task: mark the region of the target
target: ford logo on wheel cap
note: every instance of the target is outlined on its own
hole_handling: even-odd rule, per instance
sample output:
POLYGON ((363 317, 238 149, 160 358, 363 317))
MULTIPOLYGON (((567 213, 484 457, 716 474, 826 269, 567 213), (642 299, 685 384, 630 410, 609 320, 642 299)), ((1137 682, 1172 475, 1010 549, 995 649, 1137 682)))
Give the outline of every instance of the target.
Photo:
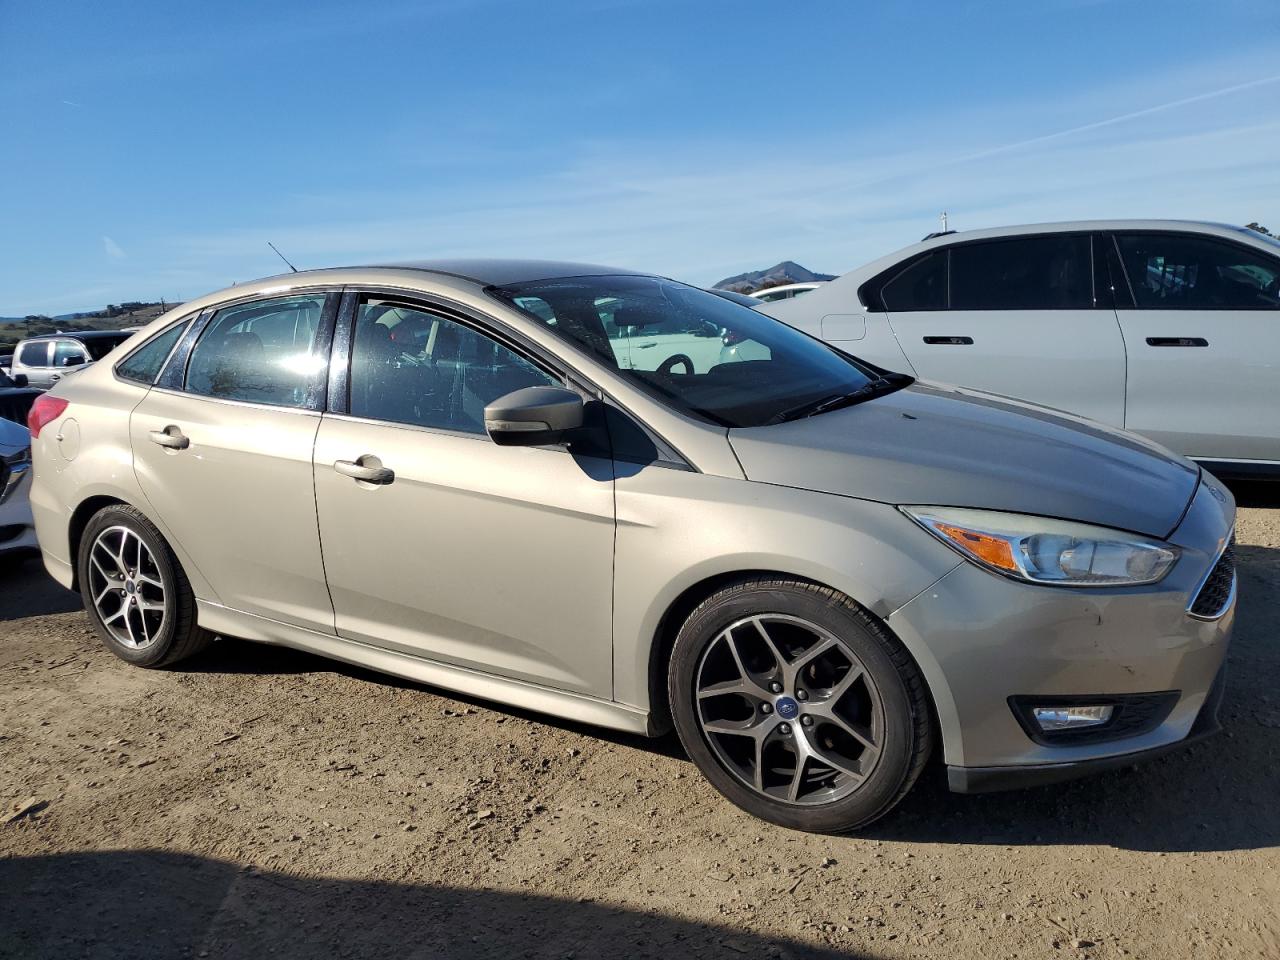
POLYGON ((785 720, 790 720, 795 718, 799 712, 799 705, 795 700, 789 697, 780 697, 775 704, 775 709, 778 716, 785 720))

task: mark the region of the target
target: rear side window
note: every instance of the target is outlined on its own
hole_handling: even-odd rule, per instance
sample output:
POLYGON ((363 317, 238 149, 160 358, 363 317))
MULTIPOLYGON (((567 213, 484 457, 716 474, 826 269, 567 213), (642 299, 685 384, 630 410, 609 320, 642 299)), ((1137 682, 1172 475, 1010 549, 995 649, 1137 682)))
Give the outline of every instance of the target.
POLYGON ((132 332, 110 337, 96 337, 85 342, 85 346, 91 358, 95 361, 103 358, 118 346, 133 337, 132 332))
POLYGON ((916 261, 882 286, 881 297, 886 310, 898 312, 944 310, 947 305, 947 251, 932 252, 916 261))
POLYGON ((147 385, 154 383, 171 351, 186 328, 186 322, 181 322, 156 335, 132 353, 116 366, 115 373, 122 378, 147 385))
POLYGON ((322 293, 246 303, 218 311, 193 349, 189 362, 185 388, 189 393, 225 399, 284 406, 307 406, 312 384, 327 365, 327 359, 312 353, 326 297, 322 293))
POLYGON ((1088 235, 1050 235, 954 246, 950 251, 950 310, 1005 310, 1090 309, 1093 305, 1090 241, 1088 235))
POLYGON ((1280 309, 1280 260, 1258 251, 1217 239, 1186 234, 1119 234, 1116 239, 1137 307, 1150 309, 1280 309))
POLYGON ((19 350, 16 362, 27 367, 48 367, 48 353, 49 345, 48 341, 24 342, 19 350))

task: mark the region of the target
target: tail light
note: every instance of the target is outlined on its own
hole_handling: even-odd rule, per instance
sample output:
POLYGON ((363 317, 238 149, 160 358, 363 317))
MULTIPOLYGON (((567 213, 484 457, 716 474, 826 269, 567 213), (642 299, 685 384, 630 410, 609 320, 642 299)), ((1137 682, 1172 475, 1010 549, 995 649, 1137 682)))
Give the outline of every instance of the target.
POLYGON ((44 394, 36 398, 28 413, 27 422, 32 438, 38 438, 43 427, 59 418, 69 405, 69 400, 44 394))

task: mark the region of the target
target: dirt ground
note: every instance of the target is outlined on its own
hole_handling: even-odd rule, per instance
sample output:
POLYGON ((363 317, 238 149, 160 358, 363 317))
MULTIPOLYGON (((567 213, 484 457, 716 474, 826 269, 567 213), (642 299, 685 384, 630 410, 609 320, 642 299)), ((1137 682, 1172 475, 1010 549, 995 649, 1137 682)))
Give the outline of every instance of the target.
POLYGON ((0 957, 805 957, 1280 957, 1280 651, 1280 495, 1241 490, 1241 601, 1222 736, 1146 765, 1055 788, 973 797, 948 795, 935 768, 895 814, 861 838, 835 839, 791 832, 753 820, 714 794, 671 738, 651 742, 502 709, 289 651, 225 640, 181 671, 151 672, 127 667, 99 647, 75 598, 53 585, 33 561, 0 572, 0 957))

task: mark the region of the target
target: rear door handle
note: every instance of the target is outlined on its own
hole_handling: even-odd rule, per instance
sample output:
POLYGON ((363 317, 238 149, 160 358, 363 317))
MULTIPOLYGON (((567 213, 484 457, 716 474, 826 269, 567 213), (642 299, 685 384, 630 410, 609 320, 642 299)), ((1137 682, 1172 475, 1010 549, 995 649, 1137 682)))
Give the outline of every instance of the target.
POLYGON ((1208 347, 1208 342, 1205 338, 1197 337, 1147 337, 1146 342, 1149 346, 1156 347, 1208 347))
POLYGON ((170 425, 161 430, 152 430, 149 435, 151 440, 162 447, 178 450, 188 449, 191 440, 182 433, 180 428, 174 425, 170 425))
POLYGON ((923 336, 923 343, 930 345, 972 345, 974 342, 973 338, 968 336, 923 336))
POLYGON ((392 483, 395 478, 394 472, 389 468, 382 466, 381 461, 376 457, 367 455, 359 458, 355 461, 337 460, 334 464, 334 468, 337 473, 358 480, 376 484, 384 485, 392 483))

